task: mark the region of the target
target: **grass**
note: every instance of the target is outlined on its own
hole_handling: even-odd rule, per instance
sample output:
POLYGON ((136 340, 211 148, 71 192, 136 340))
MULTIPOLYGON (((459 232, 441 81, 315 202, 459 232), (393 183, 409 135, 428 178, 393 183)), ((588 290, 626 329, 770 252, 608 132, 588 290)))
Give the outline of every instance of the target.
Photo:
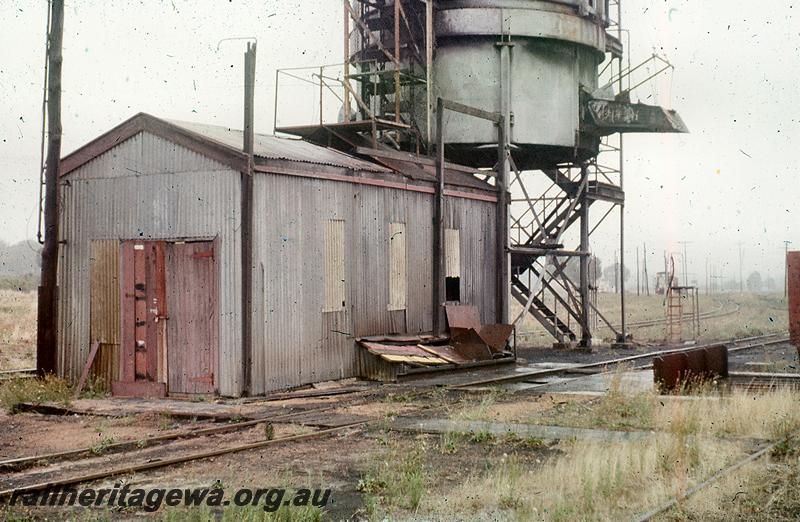
POLYGON ((67 381, 48 374, 44 379, 22 378, 14 378, 2 383, 0 387, 0 405, 10 413, 15 413, 20 403, 38 403, 53 402, 65 405, 69 404, 73 395, 73 390, 67 381))
POLYGON ((481 395, 476 401, 474 397, 465 396, 456 403, 448 407, 449 417, 454 420, 460 420, 469 421, 486 419, 493 406, 495 406, 508 392, 497 388, 493 388, 481 395))
POLYGON ((30 368, 35 366, 35 350, 37 311, 36 296, 35 292, 23 292, 12 290, 0 289, 0 370, 30 368))
POLYGON ((425 465, 425 455, 428 447, 422 443, 409 448, 403 448, 399 446, 394 446, 388 455, 373 463, 373 468, 358 482, 357 489, 362 493, 368 514, 374 518, 379 518, 383 511, 391 512, 401 510, 416 512, 429 486, 427 482, 427 471, 425 465))
POLYGON ((99 434, 101 438, 97 443, 93 444, 90 448, 90 452, 95 455, 100 455, 104 454, 108 447, 114 444, 116 440, 113 436, 109 435, 105 435, 99 434))
POLYGON ((558 446, 564 455, 547 461, 536 469, 522 466, 512 457, 503 458, 484 473, 476 474, 442 496, 429 496, 430 501, 424 505, 425 511, 435 516, 442 516, 446 513, 457 513, 464 518, 495 518, 565 520, 618 520, 665 500, 696 483, 726 464, 732 457, 742 455, 737 443, 698 439, 687 448, 684 441, 671 434, 663 434, 641 441, 614 444, 579 441, 565 442, 558 446))
POLYGON ((800 393, 785 387, 774 391, 752 392, 737 389, 726 395, 711 394, 707 395, 700 394, 687 399, 659 396, 655 392, 629 393, 611 390, 600 398, 588 404, 569 403, 541 415, 531 417, 526 421, 536 424, 569 426, 579 428, 599 428, 617 430, 652 430, 666 432, 685 430, 689 433, 707 436, 769 439, 774 440, 800 428, 800 393))
POLYGON ((509 432, 499 437, 488 431, 483 430, 476 432, 466 432, 452 431, 443 433, 440 437, 439 449, 442 454, 455 454, 462 445, 466 444, 494 446, 498 445, 512 449, 524 449, 531 450, 540 449, 548 446, 543 439, 531 436, 522 437, 514 432, 509 432))
POLYGON ((81 392, 80 398, 85 399, 95 399, 107 397, 110 395, 110 390, 108 390, 105 379, 99 376, 89 374, 86 382, 81 392))
MULTIPOLYGON (((640 393, 625 390, 620 373, 614 376, 608 393, 590 403, 567 403, 549 412, 532 414, 530 422, 593 428, 647 430, 653 433, 647 438, 615 443, 575 439, 563 440, 547 450, 540 465, 522 460, 522 454, 513 451, 528 444, 511 435, 491 441, 494 446, 509 446, 501 459, 487 453, 465 479, 424 496, 415 514, 427 520, 440 518, 497 520, 624 520, 686 492, 692 487, 758 448, 767 440, 781 440, 800 431, 800 392, 788 389, 753 392, 738 390, 723 394, 711 387, 694 387, 692 397, 660 396, 654 392, 640 393)), ((679 510, 665 516, 667 520, 763 520, 765 513, 776 519, 792 519, 800 505, 800 438, 790 437, 776 447, 766 463, 741 468, 729 486, 705 490, 679 510), (725 506, 740 492, 747 493, 749 500, 736 496, 737 517, 725 512, 725 506)), ((438 452, 457 457, 462 446, 481 434, 442 434, 438 452)), ((473 414, 483 404, 481 400, 467 406, 473 414)), ((492 420, 491 406, 483 409, 484 420, 492 420)), ((531 447, 538 448, 546 444, 541 440, 530 440, 531 447)))
POLYGON ((765 520, 778 521, 796 520, 800 509, 800 461, 796 458, 800 448, 800 440, 794 437, 782 442, 768 457, 747 465, 687 500, 681 503, 679 507, 655 519, 666 521, 693 520, 716 521, 731 520, 754 522, 765 520))
POLYGON ((35 293, 38 287, 39 275, 37 274, 26 274, 22 275, 6 275, 0 276, 0 290, 8 290, 18 292, 35 293))

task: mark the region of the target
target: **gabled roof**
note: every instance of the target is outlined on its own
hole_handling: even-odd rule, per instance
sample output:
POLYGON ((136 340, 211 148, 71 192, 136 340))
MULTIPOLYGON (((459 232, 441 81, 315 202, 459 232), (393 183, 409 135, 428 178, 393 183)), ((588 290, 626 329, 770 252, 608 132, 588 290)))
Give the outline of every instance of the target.
MULTIPOLYGON (((378 172, 389 172, 389 170, 377 164, 358 159, 334 149, 320 146, 298 139, 283 138, 272 135, 260 134, 254 134, 254 155, 258 158, 284 160, 315 164, 319 164, 365 171, 378 172)), ((243 131, 219 126, 180 121, 168 120, 168 122, 189 132, 193 132, 241 151, 243 143, 243 131)))
MULTIPOLYGON (((145 113, 139 113, 63 158, 60 164, 60 176, 65 175, 111 149, 115 146, 141 132, 148 132, 227 165, 234 170, 242 172, 248 169, 248 157, 243 151, 243 131, 220 126, 162 119, 145 113)), ((436 183, 435 169, 431 161, 408 153, 387 157, 385 152, 375 155, 368 150, 359 152, 363 159, 337 150, 297 139, 284 138, 265 134, 254 134, 254 161, 259 172, 272 172, 271 162, 292 162, 308 165, 304 170, 311 172, 309 165, 322 165, 385 177, 399 175, 409 181, 436 183)), ((494 187, 465 171, 466 167, 459 167, 448 164, 445 170, 445 180, 447 184, 488 192, 497 192, 494 187)), ((318 172, 323 178, 330 175, 318 172)))
MULTIPOLYGON (((236 170, 245 170, 247 166, 247 156, 243 151, 243 131, 227 127, 161 119, 145 113, 139 113, 131 118, 63 158, 60 167, 60 175, 65 175, 129 138, 140 132, 148 132, 186 147, 196 152, 206 155, 231 167, 236 170)), ((350 156, 336 150, 316 145, 296 139, 283 138, 262 134, 254 134, 254 156, 265 160, 276 159, 311 164, 317 164, 369 172, 390 173, 390 169, 377 164, 350 156)))

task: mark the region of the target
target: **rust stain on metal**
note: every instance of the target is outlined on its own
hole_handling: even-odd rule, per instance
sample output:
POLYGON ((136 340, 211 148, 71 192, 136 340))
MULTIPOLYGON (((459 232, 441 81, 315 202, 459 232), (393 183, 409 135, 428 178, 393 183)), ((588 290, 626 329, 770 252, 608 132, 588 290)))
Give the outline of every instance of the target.
POLYGON ((791 343, 796 346, 800 354, 800 251, 794 251, 787 254, 787 271, 789 326, 791 343))
POLYGON ((446 305, 445 310, 448 324, 452 332, 453 328, 462 329, 469 329, 480 330, 481 326, 479 312, 477 306, 457 305, 446 305))
POLYGON ((513 326, 505 324, 495 324, 481 325, 479 312, 477 306, 461 305, 446 305, 445 310, 450 332, 453 339, 461 338, 466 335, 471 330, 477 334, 482 343, 489 347, 492 352, 499 353, 503 352, 506 344, 513 330, 513 326))
POLYGON ((492 353, 488 346, 483 340, 475 329, 470 328, 453 334, 452 339, 453 348, 465 357, 474 361, 487 360, 492 358, 492 353))
POLYGON ((479 331, 479 335, 487 345, 491 348, 493 352, 498 353, 503 352, 506 344, 514 329, 513 325, 503 324, 489 324, 487 325, 483 325, 479 331))
POLYGON ((727 348, 723 345, 717 345, 687 351, 680 353, 662 355, 653 359, 654 380, 662 390, 673 390, 689 380, 707 380, 728 376, 728 359, 727 348))

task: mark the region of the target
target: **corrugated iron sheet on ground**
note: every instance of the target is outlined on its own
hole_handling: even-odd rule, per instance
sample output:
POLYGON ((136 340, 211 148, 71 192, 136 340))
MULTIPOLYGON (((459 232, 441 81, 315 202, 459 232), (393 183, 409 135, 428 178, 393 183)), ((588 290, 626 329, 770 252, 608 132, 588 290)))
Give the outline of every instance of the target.
POLYGON ((402 346, 386 345, 361 341, 359 344, 372 354, 376 355, 389 362, 396 363, 404 363, 418 365, 435 365, 448 364, 448 361, 426 351, 417 346, 410 345, 402 346))
MULTIPOLYGON (((358 159, 333 149, 312 144, 302 140, 276 137, 272 135, 254 134, 254 154, 258 157, 269 159, 293 161, 306 163, 319 164, 372 172, 390 172, 390 170, 374 163, 358 159)), ((243 143, 243 131, 222 126, 202 124, 182 121, 168 120, 172 124, 207 138, 242 151, 243 143)))
MULTIPOLYGON (((513 325, 503 324, 491 324, 481 325, 480 318, 480 312, 476 306, 462 305, 445 305, 445 311, 451 336, 456 344, 468 342, 464 340, 473 336, 468 332, 474 332, 483 344, 487 346, 495 353, 503 352, 507 342, 514 329, 513 325)), ((470 348, 469 353, 479 353, 470 348)))

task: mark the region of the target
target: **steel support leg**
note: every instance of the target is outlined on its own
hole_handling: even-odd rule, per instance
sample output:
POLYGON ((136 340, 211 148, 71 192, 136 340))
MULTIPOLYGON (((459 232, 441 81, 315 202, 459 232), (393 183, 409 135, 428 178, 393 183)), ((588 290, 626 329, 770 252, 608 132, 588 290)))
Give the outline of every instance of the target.
MULTIPOLYGON (((590 348, 592 341, 592 336, 589 325, 589 317, 590 311, 589 272, 590 256, 580 256, 580 299, 581 337, 580 346, 590 348)), ((585 191, 583 191, 581 203, 580 216, 580 252, 589 252, 589 206, 585 191)), ((584 164, 581 168, 582 182, 588 175, 588 170, 584 164)))

